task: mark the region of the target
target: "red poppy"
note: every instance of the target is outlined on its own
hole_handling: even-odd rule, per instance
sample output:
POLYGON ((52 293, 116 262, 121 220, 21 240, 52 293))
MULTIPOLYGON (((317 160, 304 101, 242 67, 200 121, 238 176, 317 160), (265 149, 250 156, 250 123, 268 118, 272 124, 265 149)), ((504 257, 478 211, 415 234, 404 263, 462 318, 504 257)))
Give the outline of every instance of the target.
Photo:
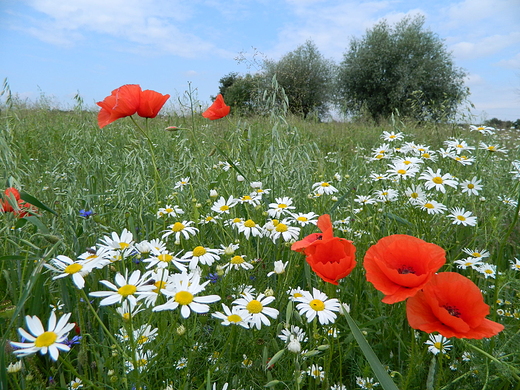
POLYGON ((292 245, 291 249, 299 252, 303 252, 306 256, 306 260, 313 270, 320 278, 326 282, 337 285, 339 280, 349 275, 356 265, 355 256, 356 249, 352 242, 343 238, 334 237, 332 225, 329 214, 326 214, 319 217, 318 222, 318 226, 322 232, 309 235, 302 240, 297 242, 292 245))
POLYGON ((455 272, 443 272, 433 276, 427 284, 414 296, 408 299, 406 308, 408 321, 411 327, 430 333, 437 332, 448 338, 452 337, 474 339, 479 339, 491 337, 503 330, 504 326, 485 318, 489 313, 489 306, 484 303, 483 296, 479 288, 469 279, 455 272))
POLYGON ((157 92, 150 90, 142 91, 140 85, 125 85, 112 91, 111 95, 107 97, 101 102, 97 102, 101 109, 98 115, 98 125, 101 128, 121 118, 133 115, 136 113, 141 117, 154 118, 158 113, 170 96, 171 95, 163 95, 157 92))
POLYGON ((3 195, 0 200, 0 211, 5 212, 11 212, 17 217, 21 218, 27 215, 30 215, 38 210, 32 205, 26 202, 21 199, 19 191, 15 187, 10 187, 5 190, 3 195), (14 203, 17 207, 12 207, 14 203))
POLYGON ((211 120, 214 120, 222 118, 228 115, 230 111, 230 107, 225 104, 223 96, 220 94, 218 94, 214 102, 202 115, 204 117, 211 120))
POLYGON ((372 283, 374 287, 386 295, 381 302, 390 304, 398 302, 415 295, 445 263, 445 251, 441 247, 412 236, 404 235, 392 235, 383 238, 367 250, 364 260, 364 265, 367 280, 372 283))

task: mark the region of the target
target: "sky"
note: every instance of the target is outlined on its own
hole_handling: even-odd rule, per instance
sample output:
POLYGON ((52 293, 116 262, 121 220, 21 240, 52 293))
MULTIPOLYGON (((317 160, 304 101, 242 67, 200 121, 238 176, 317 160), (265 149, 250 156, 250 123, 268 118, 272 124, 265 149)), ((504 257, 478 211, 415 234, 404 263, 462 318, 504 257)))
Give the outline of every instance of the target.
POLYGON ((262 59, 276 60, 311 39, 324 57, 340 63, 352 38, 360 38, 377 23, 386 20, 391 26, 407 16, 424 15, 426 28, 437 34, 453 57, 454 65, 467 71, 466 84, 471 90, 470 100, 474 105, 472 122, 476 124, 488 119, 516 120, 520 118, 520 0, 448 0, 433 1, 389 0, 152 0, 0 0, 0 83, 6 78, 12 93, 34 102, 43 95, 51 102, 63 108, 74 106, 73 98, 78 92, 86 104, 92 107, 121 85, 134 84, 172 96, 170 105, 187 104, 187 91, 191 90, 193 99, 201 102, 201 106, 211 103, 210 96, 217 95, 220 78, 232 72, 245 73, 258 71, 262 59))

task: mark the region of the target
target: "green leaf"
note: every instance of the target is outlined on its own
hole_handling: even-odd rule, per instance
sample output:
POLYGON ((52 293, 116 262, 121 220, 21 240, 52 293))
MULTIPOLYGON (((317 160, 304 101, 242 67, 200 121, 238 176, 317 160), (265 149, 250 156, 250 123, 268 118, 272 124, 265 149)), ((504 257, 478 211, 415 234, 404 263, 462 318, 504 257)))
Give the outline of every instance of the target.
POLYGON ((371 367, 381 386, 385 390, 399 390, 393 381, 368 343, 355 322, 346 310, 342 308, 341 310, 345 317, 354 337, 371 367))
POLYGON ((53 214, 57 215, 56 211, 53 210, 43 203, 34 197, 24 192, 20 192, 20 198, 26 202, 27 202, 39 208, 47 211, 53 214))
POLYGON ((28 222, 29 222, 35 226, 41 233, 46 234, 50 234, 50 233, 46 226, 35 216, 27 216, 21 218, 16 222, 15 227, 15 228, 19 228, 23 226, 28 222))

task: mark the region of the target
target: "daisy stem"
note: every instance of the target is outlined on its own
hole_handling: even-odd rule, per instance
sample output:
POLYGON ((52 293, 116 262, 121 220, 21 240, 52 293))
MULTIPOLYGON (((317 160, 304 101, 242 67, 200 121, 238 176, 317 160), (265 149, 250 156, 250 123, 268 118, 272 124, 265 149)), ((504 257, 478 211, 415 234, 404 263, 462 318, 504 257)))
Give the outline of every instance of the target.
POLYGON ((125 354, 124 350, 121 347, 118 342, 113 335, 107 328, 103 322, 100 318, 96 311, 91 304, 88 297, 83 289, 80 289, 82 295, 84 300, 87 304, 92 313, 103 329, 107 335, 119 351, 124 358, 128 359, 128 358, 125 354))
POLYGON ((98 387, 94 385, 95 384, 88 379, 79 374, 72 364, 66 359, 65 359, 60 355, 59 354, 59 359, 61 363, 65 365, 70 372, 76 377, 80 379, 83 382, 94 389, 98 389, 98 387))
MULTIPOLYGON (((500 244, 499 250, 497 256, 497 262, 500 268, 504 269, 505 267, 505 263, 503 257, 503 252, 506 244, 513 230, 517 223, 519 218, 520 208, 520 192, 519 192, 516 209, 515 209, 513 221, 511 223, 503 238, 502 242, 500 244)), ((499 289, 495 289, 496 291, 499 289)))
POLYGON ((502 361, 501 361, 478 347, 464 340, 462 340, 466 345, 467 346, 476 351, 480 353, 496 363, 500 364, 500 365, 508 367, 510 370, 510 372, 514 379, 520 382, 520 376, 516 373, 520 371, 517 368, 510 365, 502 361))

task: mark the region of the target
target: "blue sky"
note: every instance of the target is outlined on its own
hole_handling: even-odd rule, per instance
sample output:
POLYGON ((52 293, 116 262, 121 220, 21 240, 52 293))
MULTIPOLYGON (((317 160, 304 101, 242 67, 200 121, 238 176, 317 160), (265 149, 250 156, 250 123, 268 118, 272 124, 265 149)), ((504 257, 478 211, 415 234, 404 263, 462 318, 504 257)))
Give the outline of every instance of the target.
POLYGON ((490 118, 513 120, 520 118, 520 0, 409 1, 405 0, 180 0, 0 0, 0 81, 7 77, 12 91, 21 97, 35 100, 42 92, 65 108, 73 105, 72 97, 79 91, 86 104, 93 105, 122 84, 137 83, 144 88, 172 95, 172 103, 183 97, 190 84, 204 105, 218 90, 218 79, 232 71, 242 73, 255 70, 255 58, 277 59, 309 39, 313 40, 323 55, 339 63, 352 37, 360 37, 375 24, 383 19, 392 24, 409 15, 423 14, 426 19, 425 26, 443 39, 457 66, 469 72, 466 82, 472 93, 470 99, 474 104, 475 123, 490 118), (247 59, 239 63, 237 57, 247 59))

